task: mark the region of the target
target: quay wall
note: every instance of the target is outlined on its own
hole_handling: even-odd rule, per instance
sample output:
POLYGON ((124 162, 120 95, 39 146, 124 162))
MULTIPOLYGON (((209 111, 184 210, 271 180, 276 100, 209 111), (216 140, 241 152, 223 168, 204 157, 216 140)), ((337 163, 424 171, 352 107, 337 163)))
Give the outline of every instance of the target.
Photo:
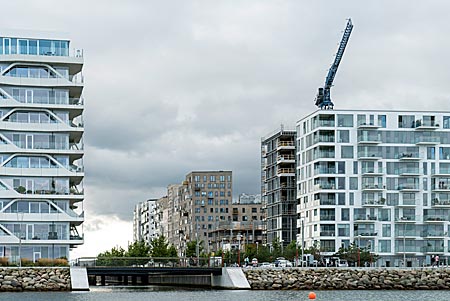
POLYGON ((56 268, 37 268, 35 267, 31 268, 27 267, 19 268, 12 268, 6 267, 4 268, 0 268, 0 291, 68 291, 71 289, 71 285, 69 268, 58 267, 56 268))
POLYGON ((420 269, 382 268, 275 268, 271 269, 244 269, 245 275, 252 289, 257 290, 368 290, 377 289, 390 290, 427 290, 450 289, 450 268, 424 268, 420 269))

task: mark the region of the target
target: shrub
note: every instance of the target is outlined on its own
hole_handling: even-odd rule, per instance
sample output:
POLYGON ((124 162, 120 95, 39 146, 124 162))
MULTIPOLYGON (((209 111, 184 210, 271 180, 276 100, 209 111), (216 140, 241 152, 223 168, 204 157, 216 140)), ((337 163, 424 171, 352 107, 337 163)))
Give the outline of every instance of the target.
POLYGON ((53 266, 53 260, 48 258, 39 258, 35 264, 37 266, 49 267, 53 266))
POLYGON ((0 266, 8 266, 9 264, 8 258, 6 257, 0 257, 0 266))
POLYGON ((21 266, 23 267, 27 267, 34 266, 34 264, 32 260, 25 258, 21 258, 21 266))

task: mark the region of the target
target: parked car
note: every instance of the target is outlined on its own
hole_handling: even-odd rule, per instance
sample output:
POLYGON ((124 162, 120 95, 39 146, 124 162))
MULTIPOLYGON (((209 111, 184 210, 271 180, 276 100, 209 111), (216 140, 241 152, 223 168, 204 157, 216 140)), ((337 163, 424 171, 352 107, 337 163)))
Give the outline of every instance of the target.
POLYGON ((285 260, 285 259, 283 260, 279 260, 278 263, 278 267, 293 267, 292 261, 291 263, 289 260, 285 260))
POLYGON ((341 259, 337 262, 337 266, 340 267, 347 267, 349 266, 347 261, 342 259, 341 259))
POLYGON ((270 268, 274 267, 274 265, 268 262, 265 262, 261 263, 260 267, 263 268, 270 268))

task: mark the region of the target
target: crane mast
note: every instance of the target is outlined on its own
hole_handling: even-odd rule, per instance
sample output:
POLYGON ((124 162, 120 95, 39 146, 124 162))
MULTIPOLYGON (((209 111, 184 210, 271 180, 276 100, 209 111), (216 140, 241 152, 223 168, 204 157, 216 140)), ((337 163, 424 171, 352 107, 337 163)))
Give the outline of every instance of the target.
POLYGON ((330 91, 336 74, 343 55, 353 28, 353 25, 351 19, 349 19, 345 28, 343 36, 340 42, 338 50, 336 54, 335 59, 332 65, 329 70, 326 78, 324 87, 319 88, 315 101, 315 105, 322 109, 333 109, 334 105, 331 100, 330 91))

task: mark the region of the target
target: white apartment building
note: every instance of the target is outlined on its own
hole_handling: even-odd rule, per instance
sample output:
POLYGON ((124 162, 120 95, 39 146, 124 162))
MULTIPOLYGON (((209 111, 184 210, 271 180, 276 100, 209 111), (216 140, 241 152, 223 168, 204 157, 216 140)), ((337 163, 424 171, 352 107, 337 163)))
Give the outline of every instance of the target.
POLYGON ((70 41, 63 37, 50 37, 37 33, 20 35, 6 32, 0 37, 0 257, 6 257, 12 262, 18 262, 22 258, 35 261, 41 258, 50 258, 69 257, 69 250, 83 243, 83 235, 79 229, 84 220, 82 205, 84 197, 83 182, 84 173, 83 166, 83 113, 84 107, 82 93, 84 84, 81 72, 83 65, 83 53, 79 50, 72 53, 70 41))
POLYGON ((149 244, 155 238, 159 236, 158 229, 159 220, 159 216, 157 210, 157 199, 151 199, 139 203, 135 205, 133 220, 133 241, 143 241, 149 244))
POLYGON ((417 266, 428 264, 432 255, 438 255, 445 261, 450 255, 450 112, 351 110, 319 110, 297 121, 297 165, 298 233, 304 233, 304 242, 307 248, 315 244, 320 247, 321 254, 327 256, 334 254, 342 246, 347 246, 351 243, 364 247, 379 255, 378 266, 417 266), (304 228, 300 229, 303 222, 304 228))

